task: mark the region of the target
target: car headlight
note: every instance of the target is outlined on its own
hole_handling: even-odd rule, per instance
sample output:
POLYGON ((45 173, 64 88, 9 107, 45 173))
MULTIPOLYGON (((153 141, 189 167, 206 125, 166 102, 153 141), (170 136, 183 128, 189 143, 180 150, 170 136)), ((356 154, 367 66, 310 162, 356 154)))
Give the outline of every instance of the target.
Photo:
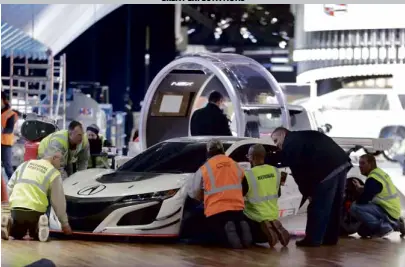
POLYGON ((174 196, 179 190, 181 188, 176 188, 178 189, 172 189, 168 190, 142 194, 135 195, 124 197, 120 202, 126 203, 138 201, 149 200, 158 200, 162 201, 174 196))

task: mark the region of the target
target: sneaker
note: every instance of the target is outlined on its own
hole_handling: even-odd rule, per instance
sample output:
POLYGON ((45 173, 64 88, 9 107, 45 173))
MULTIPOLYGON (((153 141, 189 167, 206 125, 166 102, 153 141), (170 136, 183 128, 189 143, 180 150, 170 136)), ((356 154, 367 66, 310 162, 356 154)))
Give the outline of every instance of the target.
POLYGON ((283 246, 287 246, 289 243, 290 239, 290 235, 288 231, 284 228, 280 221, 276 220, 270 222, 277 235, 280 242, 283 246))
POLYGON ((9 240, 9 236, 12 223, 12 219, 10 215, 2 215, 1 220, 1 238, 4 240, 9 240))
POLYGON ((260 223, 262 231, 266 236, 270 247, 274 247, 278 242, 279 241, 278 236, 272 225, 270 221, 267 220, 260 223))
POLYGON ((45 242, 48 240, 49 236, 49 221, 47 215, 43 214, 45 215, 41 215, 38 222, 38 237, 39 241, 44 242, 45 242))
POLYGON ((240 224, 241 230, 241 234, 243 246, 247 248, 251 246, 253 242, 253 240, 251 232, 249 225, 246 221, 241 221, 240 224))
POLYGON ((405 236, 405 221, 403 217, 400 217, 399 220, 399 230, 401 234, 401 237, 405 236))
POLYGON ((239 249, 243 248, 241 241, 236 229, 234 222, 230 221, 228 221, 225 226, 224 228, 226 236, 228 243, 231 247, 235 249, 239 249))

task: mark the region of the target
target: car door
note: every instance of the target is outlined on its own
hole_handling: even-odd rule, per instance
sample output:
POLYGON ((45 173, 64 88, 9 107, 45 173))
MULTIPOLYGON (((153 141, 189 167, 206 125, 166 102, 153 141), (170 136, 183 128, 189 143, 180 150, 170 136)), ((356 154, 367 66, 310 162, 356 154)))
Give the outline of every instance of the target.
POLYGON ((277 166, 280 171, 284 171, 288 174, 286 182, 284 186, 281 186, 281 196, 278 201, 279 207, 280 217, 284 217, 294 215, 298 213, 299 207, 302 197, 298 189, 298 187, 293 178, 290 171, 287 167, 281 165, 280 158, 280 153, 275 145, 271 139, 247 139, 242 141, 235 143, 227 149, 226 154, 238 163, 242 168, 247 169, 251 167, 249 162, 247 158, 248 151, 251 146, 260 143, 265 147, 267 153, 265 163, 273 166, 277 166))

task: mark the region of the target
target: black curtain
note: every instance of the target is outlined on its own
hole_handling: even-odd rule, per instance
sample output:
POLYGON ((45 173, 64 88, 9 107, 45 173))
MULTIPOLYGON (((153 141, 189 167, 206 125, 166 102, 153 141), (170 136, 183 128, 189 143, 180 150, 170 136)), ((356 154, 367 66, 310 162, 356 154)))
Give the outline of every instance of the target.
POLYGON ((140 110, 139 102, 143 100, 146 91, 145 87, 163 67, 175 58, 174 5, 123 5, 96 23, 61 52, 67 54, 67 81, 94 81, 110 87, 110 101, 113 105, 115 111, 123 111, 126 103, 124 96, 128 87, 130 97, 133 103, 134 110, 140 110), (145 52, 150 53, 149 81, 145 81, 145 52), (149 39, 150 46, 147 52, 146 27, 150 30, 149 39))

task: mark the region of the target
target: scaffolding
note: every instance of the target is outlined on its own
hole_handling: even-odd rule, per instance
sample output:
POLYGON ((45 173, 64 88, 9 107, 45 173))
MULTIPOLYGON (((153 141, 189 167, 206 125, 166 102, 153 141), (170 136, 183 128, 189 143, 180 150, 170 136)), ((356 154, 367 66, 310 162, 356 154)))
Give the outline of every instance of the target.
POLYGON ((9 76, 2 76, 2 91, 9 93, 11 107, 21 113, 27 115, 34 113, 40 117, 58 124, 61 122, 64 130, 66 126, 66 58, 65 54, 61 56, 56 61, 51 53, 45 63, 40 63, 28 58, 15 57, 11 53, 10 60, 9 76))

